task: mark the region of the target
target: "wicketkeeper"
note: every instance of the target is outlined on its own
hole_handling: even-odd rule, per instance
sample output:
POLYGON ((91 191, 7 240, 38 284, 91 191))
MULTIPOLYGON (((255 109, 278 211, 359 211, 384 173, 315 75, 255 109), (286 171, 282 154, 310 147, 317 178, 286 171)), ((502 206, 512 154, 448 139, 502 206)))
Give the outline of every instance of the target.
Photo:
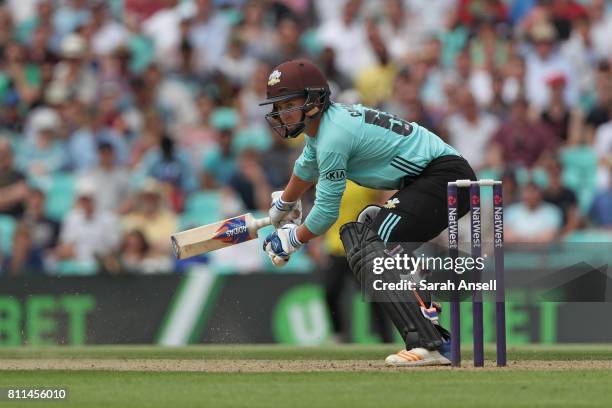
MULTIPOLYGON (((306 242, 324 233, 336 220, 347 179, 372 189, 397 190, 385 206, 368 206, 360 213, 357 222, 345 224, 341 230, 341 236, 349 262, 356 277, 362 283, 370 281, 372 272, 361 266, 373 257, 388 257, 392 243, 424 243, 435 237, 447 227, 447 182, 459 179, 477 180, 474 171, 461 155, 432 132, 414 122, 408 122, 393 115, 360 105, 348 105, 332 102, 328 83, 321 71, 308 60, 292 60, 279 65, 270 74, 267 85, 267 99, 262 105, 272 105, 272 111, 265 116, 272 128, 283 138, 295 138, 304 133, 306 143, 302 153, 295 163, 291 179, 281 195, 273 200, 269 215, 277 229, 264 240, 264 250, 272 257, 277 256, 286 260, 306 242), (316 183, 316 197, 314 206, 304 221, 291 215, 302 194, 316 183)), ((386 357, 386 364, 396 366, 449 365, 449 333, 438 324, 437 314, 426 293, 385 291, 382 306, 405 341, 406 349, 386 357)), ((458 214, 462 216, 470 209, 466 191, 460 191, 458 214)), ((381 274, 384 280, 395 274, 381 274)))

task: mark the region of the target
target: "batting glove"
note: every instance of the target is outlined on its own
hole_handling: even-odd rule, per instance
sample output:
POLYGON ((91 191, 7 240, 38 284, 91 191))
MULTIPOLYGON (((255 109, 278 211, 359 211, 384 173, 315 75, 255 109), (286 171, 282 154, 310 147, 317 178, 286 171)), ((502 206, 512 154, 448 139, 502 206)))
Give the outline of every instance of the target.
POLYGON ((301 201, 299 200, 292 202, 288 202, 281 199, 282 191, 277 191, 272 194, 272 205, 269 211, 269 216, 274 227, 278 229, 285 224, 292 223, 297 225, 301 225, 301 201))
POLYGON ((284 261, 288 261, 290 255, 298 250, 303 245, 298 239, 296 233, 298 225, 293 224, 287 224, 266 237, 263 243, 263 250, 267 252, 270 257, 276 265, 279 258, 284 261))

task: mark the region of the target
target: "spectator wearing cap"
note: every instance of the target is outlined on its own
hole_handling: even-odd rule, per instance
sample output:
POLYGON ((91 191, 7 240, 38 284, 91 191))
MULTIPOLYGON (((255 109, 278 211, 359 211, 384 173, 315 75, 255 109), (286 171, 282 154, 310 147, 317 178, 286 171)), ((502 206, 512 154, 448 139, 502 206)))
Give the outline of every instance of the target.
POLYGON ((564 101, 568 106, 573 107, 578 103, 578 90, 576 81, 576 77, 568 60, 558 51, 556 39, 557 35, 554 27, 548 23, 540 23, 533 26, 530 32, 530 36, 533 45, 526 55, 526 96, 530 104, 538 109, 542 109, 550 100, 551 96, 546 81, 547 78, 553 74, 561 73, 565 76, 566 84, 563 94, 564 101))
POLYGON ((55 66, 50 86, 56 86, 67 90, 69 95, 84 103, 93 104, 96 96, 96 90, 97 78, 94 71, 89 66, 86 58, 87 52, 87 45, 85 40, 80 34, 72 33, 63 38, 60 48, 60 53, 61 61, 55 66))
POLYGON ((18 170, 14 165, 14 159, 12 147, 10 142, 7 138, 0 137, 0 214, 9 215, 17 218, 23 214, 28 193, 28 186, 24 174, 18 170))
POLYGON ((95 192, 96 203, 101 210, 113 212, 122 212, 122 208, 126 208, 124 204, 130 192, 130 175, 127 169, 116 162, 113 144, 103 141, 98 144, 98 165, 84 172, 81 177, 89 179, 97 188, 95 192))
POLYGON ((114 214, 97 207, 95 197, 97 186, 87 179, 80 179, 76 187, 76 201, 74 206, 65 217, 62 223, 59 241, 59 245, 53 249, 52 254, 55 261, 61 261, 70 260, 89 264, 93 264, 97 256, 103 256, 114 250, 119 245, 120 231, 118 221, 114 214))
POLYGON ((563 220, 562 213, 556 206, 543 201, 542 192, 538 186, 534 183, 530 182, 523 188, 521 203, 510 205, 506 211, 504 218, 506 227, 505 226, 504 237, 508 243, 545 243, 553 241, 557 236, 561 229, 563 220))
POLYGON ((169 236, 177 230, 178 226, 178 220, 175 214, 167 208, 166 201, 163 191, 162 185, 154 179, 147 179, 142 183, 136 201, 136 207, 121 218, 124 233, 135 230, 141 230, 146 240, 151 246, 152 253, 166 255, 170 253, 170 241, 169 236))
POLYGON ((26 141, 20 149, 17 159, 17 164, 20 169, 30 177, 34 177, 48 175, 64 169, 68 166, 65 143, 59 139, 58 135, 60 126, 59 117, 56 112, 50 109, 46 109, 38 114, 31 123, 32 138, 26 141))
POLYGON ((528 115, 528 102, 524 99, 519 99, 512 104, 510 117, 500 127, 493 136, 492 142, 500 146, 504 160, 508 166, 524 166, 531 168, 540 158, 544 152, 554 152, 558 144, 558 140, 550 128, 539 120, 531 120, 528 115))

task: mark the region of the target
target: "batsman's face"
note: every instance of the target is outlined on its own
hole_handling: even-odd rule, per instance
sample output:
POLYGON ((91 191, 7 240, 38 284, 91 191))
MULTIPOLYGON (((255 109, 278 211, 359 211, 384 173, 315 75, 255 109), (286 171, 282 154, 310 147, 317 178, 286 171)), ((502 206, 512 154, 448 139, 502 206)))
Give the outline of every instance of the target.
POLYGON ((305 104, 306 98, 300 97, 289 100, 276 103, 276 109, 279 113, 282 123, 286 125, 290 129, 298 123, 301 122, 302 116, 302 112, 301 107, 305 104))

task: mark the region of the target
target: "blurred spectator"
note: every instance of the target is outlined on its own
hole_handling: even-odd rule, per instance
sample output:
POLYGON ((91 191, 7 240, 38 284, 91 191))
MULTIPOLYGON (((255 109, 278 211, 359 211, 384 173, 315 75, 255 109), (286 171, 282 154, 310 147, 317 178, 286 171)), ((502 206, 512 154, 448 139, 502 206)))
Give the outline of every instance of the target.
POLYGON ((12 275, 32 273, 42 273, 45 269, 45 261, 46 251, 56 246, 59 234, 59 224, 46 216, 44 212, 45 208, 45 197, 43 192, 36 189, 30 191, 28 198, 26 210, 16 226, 13 238, 13 248, 10 256, 7 260, 6 270, 12 275))
POLYGON ((560 162, 553 159, 547 163, 546 169, 547 171, 547 187, 545 188, 543 197, 545 201, 556 206, 562 213, 562 226, 561 235, 566 235, 575 230, 579 227, 581 222, 576 194, 571 190, 564 186, 562 182, 562 167, 560 162))
POLYGON ((593 105, 587 114, 585 121, 585 133, 583 139, 586 143, 593 143, 595 132, 597 128, 612 119, 612 71, 608 62, 604 61, 597 65, 597 69, 595 79, 595 87, 592 91, 595 95, 596 99, 593 105))
POLYGON ((65 143, 58 138, 59 122, 59 116, 51 109, 38 112, 31 125, 32 137, 23 144, 17 157, 17 163, 19 168, 32 178, 48 175, 66 168, 68 164, 68 160, 65 143))
POLYGON ((228 186, 234 189, 234 193, 242 199, 245 209, 265 211, 268 209, 272 190, 260 163, 258 154, 255 150, 247 149, 240 153, 238 161, 237 169, 228 181, 228 186))
POLYGON ((590 214, 596 226, 607 228, 612 228, 612 162, 610 165, 610 174, 608 178, 610 184, 605 188, 600 190, 596 195, 594 199, 590 214))
POLYGON ((578 133, 579 129, 577 127, 581 118, 581 114, 578 110, 568 107, 563 97, 564 91, 566 84, 566 80, 563 74, 553 74, 547 78, 546 82, 550 91, 550 97, 549 101, 541 113, 541 118, 542 122, 548 125, 554 133, 559 143, 566 143, 572 141, 576 142, 580 137, 578 133))
POLYGON ((612 166, 612 119, 598 128, 595 134, 595 139, 593 147, 599 161, 599 164, 597 180, 597 185, 601 188, 606 188, 611 183, 609 170, 612 166))
POLYGON ((203 175, 202 182, 202 187, 208 189, 218 187, 222 185, 226 185, 237 169, 237 157, 232 146, 233 136, 234 138, 233 129, 229 128, 224 128, 219 131, 217 145, 211 148, 204 157, 202 164, 203 175))
POLYGON ((329 47, 324 47, 319 56, 319 67, 322 71, 329 82, 332 98, 336 98, 341 92, 353 86, 349 78, 339 71, 337 67, 336 56, 334 49, 328 46, 329 47))
POLYGON ((562 225, 562 213, 556 206, 547 203, 543 201, 542 192, 536 184, 531 182, 524 186, 521 203, 508 206, 505 216, 506 227, 504 232, 505 238, 508 243, 544 243, 552 241, 557 237, 562 225))
POLYGON ((151 246, 152 254, 170 254, 170 241, 168 237, 177 230, 178 224, 178 220, 175 214, 171 210, 167 209, 166 200, 164 199, 162 185, 154 179, 148 179, 142 184, 136 202, 136 208, 131 211, 122 217, 123 231, 141 230, 144 235, 146 240, 151 246))
POLYGON ((107 256, 102 259, 102 265, 106 273, 115 274, 123 273, 136 274, 143 274, 166 273, 171 271, 172 267, 172 263, 169 256, 156 255, 151 252, 151 248, 144 235, 140 230, 132 230, 124 234, 118 253, 107 256))
POLYGON ((493 98, 492 91, 492 81, 491 76, 487 70, 482 67, 477 67, 472 64, 467 50, 458 54, 455 61, 455 69, 446 74, 445 81, 450 82, 454 87, 461 88, 466 87, 469 89, 479 106, 485 106, 489 104, 493 98))
POLYGON ((390 97, 395 76, 399 70, 396 64, 391 61, 388 51, 378 29, 374 23, 370 22, 367 26, 367 33, 369 44, 376 57, 376 63, 361 70, 357 75, 355 81, 355 87, 359 91, 361 99, 365 105, 376 107, 383 101, 390 97))
POLYGON ((56 246, 59 235, 60 225, 55 221, 51 219, 47 216, 45 211, 46 205, 46 197, 43 191, 36 189, 31 189, 28 197, 25 211, 21 219, 29 228, 32 236, 32 248, 37 251, 44 251, 56 246))
POLYGON ((96 186, 88 180, 80 180, 76 187, 76 200, 74 208, 70 211, 62 222, 59 245, 53 249, 52 254, 56 261, 72 260, 93 265, 96 256, 106 255, 116 248, 119 243, 120 235, 117 218, 110 212, 99 209, 96 204, 95 199, 96 186))
POLYGON ((65 89, 68 95, 75 97, 80 101, 88 104, 93 103, 96 95, 96 75, 94 70, 89 66, 86 58, 88 51, 86 41, 81 35, 73 33, 66 36, 62 41, 60 51, 61 61, 55 66, 50 86, 65 89))
POLYGON ((318 35, 323 45, 328 46, 334 49, 336 55, 337 67, 342 73, 350 78, 354 78, 359 71, 375 63, 375 57, 372 51, 364 47, 368 40, 365 27, 363 22, 360 18, 360 10, 362 6, 362 0, 347 0, 344 4, 341 15, 322 24, 318 30, 318 35))
POLYGON ((596 66, 599 59, 595 50, 591 35, 590 22, 586 14, 579 16, 573 23, 570 38, 561 47, 561 51, 563 55, 571 65, 573 71, 576 75, 578 88, 581 96, 586 95, 593 90, 595 80, 593 66, 596 66))
POLYGON ((599 58, 604 59, 609 58, 612 51, 612 43, 609 38, 612 38, 612 14, 609 8, 609 3, 605 0, 591 0, 588 10, 591 23, 591 35, 595 50, 599 58))
POLYGON ((117 212, 121 212, 126 199, 129 195, 130 191, 130 176, 126 168, 117 164, 115 160, 115 154, 113 145, 107 142, 100 142, 98 145, 98 165, 83 173, 82 177, 88 179, 97 187, 94 194, 97 205, 102 211, 117 212))
POLYGON ((56 9, 53 16, 53 22, 56 33, 62 38, 66 35, 73 32, 78 28, 88 22, 91 17, 91 11, 86 0, 68 0, 61 3, 56 9))
POLYGON ((35 64, 30 63, 26 58, 25 50, 23 46, 15 42, 9 42, 5 47, 4 53, 5 57, 0 62, 0 100, 5 100, 11 98, 15 98, 15 103, 19 104, 22 108, 33 105, 36 100, 40 97, 41 87, 41 75, 40 68, 35 64))
POLYGON ((75 170, 84 171, 95 167, 98 163, 98 153, 97 151, 99 143, 107 143, 113 146, 114 154, 114 158, 117 164, 122 165, 127 164, 128 160, 129 149, 127 141, 116 131, 105 124, 102 116, 97 108, 88 108, 82 106, 80 127, 70 135, 68 143, 68 148, 72 165, 75 170))
POLYGON ((237 36, 243 41, 247 53, 258 58, 263 58, 274 53, 275 49, 274 45, 275 35, 275 30, 266 23, 266 14, 265 5, 262 1, 248 0, 243 9, 243 19, 239 24, 237 28, 237 36))
POLYGON ((183 20, 180 25, 181 31, 181 39, 178 48, 178 57, 179 63, 177 68, 169 73, 179 82, 189 90, 192 96, 197 96, 201 90, 201 82, 203 81, 204 77, 198 73, 195 68, 195 61, 194 50, 190 40, 189 39, 189 29, 190 27, 187 20, 183 20))
POLYGON ((159 146, 148 151, 143 157, 139 167, 136 171, 136 178, 140 180, 147 178, 152 178, 168 186, 170 190, 170 198, 172 208, 178 211, 182 210, 185 194, 192 192, 198 188, 197 179, 191 166, 189 158, 185 152, 175 146, 174 140, 168 135, 163 135, 160 141, 159 146))
POLYGON ((505 2, 501 0, 491 0, 487 1, 473 0, 458 0, 458 12, 457 12, 459 20, 463 25, 470 27, 476 26, 478 22, 485 20, 496 22, 503 22, 507 20, 508 11, 505 2))
POLYGON ((212 0, 194 0, 196 9, 190 34, 190 40, 196 52, 196 66, 199 72, 208 72, 218 68, 221 62, 221 58, 225 52, 229 35, 230 26, 225 16, 215 10, 212 0))
POLYGON ((299 152, 291 148, 286 140, 279 137, 275 134, 272 139, 272 145, 270 149, 265 152, 265 159, 261 163, 270 186, 274 190, 281 190, 285 188, 293 171, 293 166, 299 152))
POLYGON ((511 115, 509 119, 503 123, 493 137, 492 143, 500 144, 504 159, 508 165, 517 166, 525 166, 529 167, 533 166, 544 152, 553 153, 557 146, 557 141, 552 131, 545 125, 538 121, 531 121, 528 117, 528 106, 527 101, 519 98, 512 106, 511 115))
POLYGON ((429 32, 423 23, 417 19, 413 13, 407 11, 404 0, 389 0, 384 2, 384 20, 380 23, 381 34, 388 49, 391 59, 396 62, 403 60, 407 54, 411 54, 418 53, 420 45, 427 39, 429 32))
POLYGON ((178 129, 183 126, 192 125, 197 119, 197 111, 195 103, 195 96, 189 88, 187 83, 183 82, 180 77, 175 77, 165 76, 158 66, 150 65, 143 74, 144 83, 142 84, 145 88, 144 92, 149 93, 144 97, 149 98, 148 102, 161 111, 169 129, 178 129))
POLYGON ((226 53, 220 59, 219 69, 237 89, 243 86, 249 81, 255 70, 257 63, 256 59, 246 54, 243 41, 234 34, 230 39, 226 53))
POLYGON ((476 29, 476 36, 471 40, 469 49, 471 62, 474 67, 488 70, 503 68, 507 62, 510 53, 511 45, 506 39, 500 25, 494 24, 493 20, 489 18, 479 22, 476 29))
POLYGON ((10 215, 15 217, 19 217, 23 214, 28 193, 28 187, 25 177, 21 172, 17 170, 14 164, 14 156, 10 141, 6 138, 0 137, 0 214, 10 215))
POLYGON ((270 106, 259 106, 260 102, 266 99, 267 80, 271 69, 270 65, 264 62, 259 62, 256 67, 249 81, 241 90, 238 96, 237 101, 242 123, 245 125, 268 127, 265 116, 270 110, 270 106))
POLYGON ((552 21, 561 39, 565 41, 569 38, 572 27, 577 20, 586 15, 586 11, 584 7, 574 0, 554 0, 552 6, 552 21))
POLYGON ((486 107, 486 111, 495 116, 499 120, 503 121, 507 119, 510 111, 510 104, 504 98, 504 78, 500 72, 496 72, 492 75, 491 88, 491 99, 486 107))
POLYGON ((110 55, 116 51, 121 46, 125 45, 128 33, 124 26, 113 19, 111 15, 109 3, 103 1, 99 1, 92 6, 92 23, 94 30, 91 43, 93 53, 100 56, 110 55))
POLYGON ((502 71, 504 77, 502 91, 502 95, 503 101, 507 104, 511 104, 520 98, 524 98, 526 94, 525 86, 526 72, 524 59, 518 55, 514 55, 509 58, 507 66, 502 71))
POLYGON ((485 157, 485 149, 494 133, 498 128, 498 120, 492 115, 485 112, 477 106, 475 99, 468 90, 463 90, 459 92, 458 103, 459 108, 458 112, 448 117, 446 124, 446 130, 449 142, 466 158, 476 172, 483 166, 485 157))
POLYGON ((573 107, 578 103, 578 91, 576 79, 576 75, 567 59, 557 50, 556 33, 552 25, 544 23, 534 26, 530 33, 530 36, 533 43, 533 48, 528 51, 526 55, 526 96, 529 102, 537 108, 541 108, 547 104, 550 100, 551 96, 546 84, 546 79, 552 75, 559 74, 565 75, 566 83, 565 89, 563 95, 565 102, 568 106, 573 107))
POLYGON ((276 29, 275 50, 273 54, 267 56, 266 59, 273 67, 287 60, 295 59, 307 56, 306 50, 302 48, 300 41, 302 33, 302 28, 297 20, 292 16, 286 16, 278 21, 276 29))
POLYGON ((217 105, 215 99, 211 94, 214 92, 203 92, 197 97, 196 102, 198 110, 198 120, 194 125, 181 128, 177 133, 177 143, 179 148, 183 149, 190 157, 192 168, 198 168, 204 155, 216 141, 217 137, 217 130, 213 127, 211 119, 212 114, 217 105))
POLYGON ((178 45, 180 40, 180 32, 179 25, 181 20, 187 16, 184 11, 179 5, 179 0, 164 0, 160 2, 163 6, 142 22, 142 32, 152 39, 155 51, 155 58, 158 64, 166 68, 171 68, 173 63, 172 53, 178 45))

